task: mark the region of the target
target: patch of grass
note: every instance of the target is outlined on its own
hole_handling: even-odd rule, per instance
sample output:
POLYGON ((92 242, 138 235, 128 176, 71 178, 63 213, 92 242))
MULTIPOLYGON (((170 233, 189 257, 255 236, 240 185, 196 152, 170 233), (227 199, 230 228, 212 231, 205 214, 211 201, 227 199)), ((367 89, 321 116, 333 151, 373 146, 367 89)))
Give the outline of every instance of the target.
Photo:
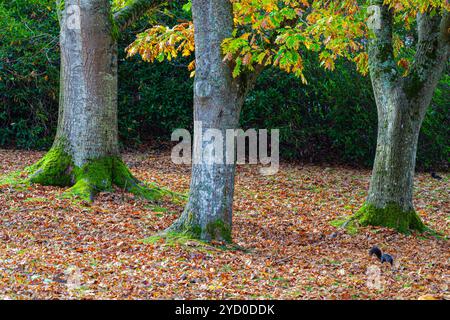
POLYGON ((151 189, 153 189, 158 190, 161 194, 163 196, 170 197, 173 203, 178 204, 184 204, 187 202, 188 198, 188 194, 185 194, 177 192, 171 191, 170 189, 163 187, 159 186, 155 183, 151 182, 144 182, 145 186, 151 189))
POLYGON ((189 248, 193 248, 205 251, 212 254, 214 250, 229 251, 241 251, 247 253, 250 251, 235 244, 229 243, 225 243, 217 245, 213 245, 210 243, 198 239, 193 237, 188 233, 167 232, 153 236, 140 240, 143 244, 151 244, 164 243, 165 245, 172 246, 180 245, 189 248))
POLYGON ((98 259, 92 258, 89 263, 91 266, 96 267, 97 267, 100 262, 101 261, 96 260, 98 259))
POLYGON ((386 227, 397 230, 399 233, 409 234, 413 231, 423 232, 425 230, 425 226, 418 215, 413 209, 409 210, 404 210, 398 203, 387 203, 382 207, 378 207, 368 202, 366 202, 355 214, 353 217, 361 226, 379 226, 386 227))
POLYGON ((23 190, 30 186, 30 181, 22 176, 24 175, 22 171, 15 171, 6 175, 0 176, 0 188, 3 187, 9 186, 19 191, 23 190))
POLYGON ((170 246, 179 245, 202 247, 211 246, 208 243, 194 238, 189 235, 184 233, 169 232, 167 233, 161 234, 149 237, 140 241, 145 244, 156 244, 160 242, 164 242, 166 244, 170 246))
POLYGON ((421 234, 426 236, 423 238, 427 239, 430 237, 435 238, 441 240, 448 240, 449 237, 443 233, 437 231, 429 227, 425 227, 425 231, 421 234))
POLYGON ((228 264, 226 264, 222 266, 221 269, 222 272, 230 272, 232 271, 232 267, 228 264))
POLYGON ((144 208, 149 210, 150 211, 158 213, 156 216, 162 216, 165 214, 172 214, 170 215, 177 214, 177 212, 175 211, 169 211, 169 209, 164 207, 159 206, 154 204, 147 204, 149 205, 145 205, 144 208))
POLYGON ((353 235, 358 234, 359 230, 357 222, 350 217, 343 217, 334 220, 330 222, 331 225, 337 228, 345 229, 348 233, 348 234, 353 235))
POLYGON ((148 209, 154 212, 160 212, 164 213, 168 212, 168 209, 166 208, 155 205, 145 205, 144 208, 148 209))
POLYGON ((308 186, 307 189, 308 190, 314 193, 321 193, 323 190, 323 188, 319 186, 311 185, 312 186, 308 186))
POLYGON ((321 260, 321 263, 324 264, 336 265, 340 265, 342 264, 341 261, 334 260, 326 258, 325 258, 321 260))
POLYGON ((41 197, 38 197, 34 198, 28 198, 24 200, 22 201, 26 203, 41 202, 49 202, 49 199, 41 197))

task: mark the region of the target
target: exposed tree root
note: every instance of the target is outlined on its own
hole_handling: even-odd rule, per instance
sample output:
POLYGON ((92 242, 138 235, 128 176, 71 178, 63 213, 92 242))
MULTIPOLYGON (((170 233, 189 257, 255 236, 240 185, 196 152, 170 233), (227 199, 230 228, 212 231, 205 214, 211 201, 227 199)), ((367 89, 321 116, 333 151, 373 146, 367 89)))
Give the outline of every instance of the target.
POLYGON ((408 211, 403 211, 397 204, 389 204, 382 208, 378 208, 373 205, 366 203, 355 215, 353 219, 357 221, 360 225, 365 226, 371 225, 374 226, 381 226, 391 228, 403 233, 408 233, 412 231, 417 231, 422 232, 426 230, 425 226, 418 215, 414 210, 408 211))
POLYGON ((356 234, 361 226, 379 226, 394 229, 401 233, 409 233, 413 231, 423 232, 427 231, 431 235, 436 235, 436 232, 426 227, 418 215, 414 210, 405 212, 396 204, 390 204, 383 208, 377 208, 373 205, 365 203, 355 214, 349 217, 343 217, 330 222, 332 226, 344 229, 350 234, 356 234))
POLYGON ((170 234, 176 234, 186 236, 193 239, 196 239, 208 242, 213 241, 219 241, 228 243, 232 243, 231 228, 225 224, 222 220, 218 220, 208 223, 203 228, 193 211, 189 210, 189 205, 182 214, 171 226, 161 233, 161 235, 170 234))

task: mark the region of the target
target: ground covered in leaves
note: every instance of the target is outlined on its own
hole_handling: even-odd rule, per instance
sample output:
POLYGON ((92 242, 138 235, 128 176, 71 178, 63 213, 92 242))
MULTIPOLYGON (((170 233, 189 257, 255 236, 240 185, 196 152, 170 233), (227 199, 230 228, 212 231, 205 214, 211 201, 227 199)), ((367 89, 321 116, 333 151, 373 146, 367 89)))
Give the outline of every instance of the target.
MULTIPOLYGON (((240 166, 237 175, 233 237, 235 242, 233 246, 208 245, 189 240, 176 242, 166 241, 146 242, 142 241, 169 226, 182 211, 183 205, 179 200, 168 198, 156 204, 143 201, 121 191, 100 194, 92 205, 61 198, 62 188, 35 185, 24 188, 3 186, 0 190, 0 297, 4 299, 282 299, 416 299, 424 295, 448 299, 450 254, 447 238, 449 234, 449 175, 441 174, 445 179, 438 181, 425 174, 418 174, 416 181, 415 203, 417 211, 428 226, 441 233, 441 237, 426 235, 404 235, 382 228, 361 228, 350 232, 331 225, 339 217, 350 215, 363 204, 371 171, 332 166, 320 166, 284 164, 277 175, 266 177, 260 175, 255 166, 240 166), (372 245, 377 245, 395 258, 396 264, 393 269, 367 256, 372 245)), ((189 184, 190 167, 171 164, 169 154, 150 153, 126 154, 124 159, 138 178, 186 194, 189 184)), ((10 173, 38 160, 43 153, 0 150, 0 175, 10 173)))

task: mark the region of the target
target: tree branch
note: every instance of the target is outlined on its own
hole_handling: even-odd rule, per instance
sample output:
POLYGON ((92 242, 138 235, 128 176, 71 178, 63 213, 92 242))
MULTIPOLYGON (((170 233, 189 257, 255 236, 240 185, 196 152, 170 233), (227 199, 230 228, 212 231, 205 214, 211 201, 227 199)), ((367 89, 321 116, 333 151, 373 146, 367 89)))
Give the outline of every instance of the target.
POLYGON ((369 59, 369 68, 372 79, 372 81, 376 81, 380 80, 386 83, 392 83, 398 80, 398 72, 394 57, 393 43, 392 39, 393 33, 393 14, 387 5, 383 4, 383 0, 371 0, 373 15, 369 20, 369 27, 375 35, 369 41, 368 51, 369 59))
POLYGON ((116 13, 114 15, 114 19, 120 31, 124 31, 125 29, 136 21, 146 13, 150 9, 155 7, 160 4, 164 2, 163 0, 134 0, 133 2, 116 13))
POLYGON ((429 88, 434 88, 439 80, 441 76, 449 57, 450 47, 450 36, 449 32, 450 24, 450 15, 446 11, 442 16, 438 15, 431 16, 429 13, 419 14, 417 17, 418 43, 414 60, 409 77, 405 81, 405 87, 406 91, 416 96, 423 96, 429 94, 429 88))

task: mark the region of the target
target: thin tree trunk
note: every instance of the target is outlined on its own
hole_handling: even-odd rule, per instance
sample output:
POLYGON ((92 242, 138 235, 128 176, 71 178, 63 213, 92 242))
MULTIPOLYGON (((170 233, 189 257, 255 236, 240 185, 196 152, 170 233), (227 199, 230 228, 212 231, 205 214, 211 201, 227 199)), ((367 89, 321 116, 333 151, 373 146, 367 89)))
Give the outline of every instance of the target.
POLYGON ((206 152, 209 145, 208 141, 194 144, 194 154, 204 155, 199 163, 193 163, 189 199, 184 211, 181 216, 166 232, 186 233, 187 235, 205 240, 231 241, 233 195, 234 191, 235 165, 234 161, 230 164, 226 164, 225 139, 227 129, 234 129, 238 127, 241 108, 248 91, 253 84, 257 73, 233 79, 231 65, 223 61, 221 44, 225 38, 231 37, 233 28, 233 18, 231 2, 227 0, 193 0, 192 7, 195 33, 196 71, 194 87, 194 119, 195 123, 194 134, 197 137, 207 129, 216 129, 221 132, 223 139, 223 163, 213 163, 214 155, 206 152))
POLYGON ((78 196, 86 200, 91 200, 98 191, 110 190, 113 184, 150 199, 157 197, 159 192, 145 188, 130 172, 120 158, 118 142, 117 98, 117 45, 113 35, 113 23, 109 0, 65 0, 65 9, 61 15, 60 45, 61 49, 61 72, 59 116, 57 134, 52 148, 40 161, 28 169, 30 182, 48 185, 71 186, 67 194, 78 196))
POLYGON ((371 225, 391 227, 403 232, 414 230, 423 231, 425 227, 414 209, 413 200, 413 185, 418 139, 421 125, 448 57, 449 45, 449 38, 448 31, 449 23, 448 12, 442 17, 436 15, 432 17, 428 13, 418 15, 418 26, 419 40, 413 66, 408 77, 401 77, 397 69, 393 54, 392 38, 393 26, 392 13, 382 0, 373 0, 372 4, 380 6, 380 15, 381 28, 373 30, 376 36, 369 42, 369 66, 378 113, 378 136, 376 154, 368 197, 365 204, 358 212, 356 216, 363 225, 371 225))

